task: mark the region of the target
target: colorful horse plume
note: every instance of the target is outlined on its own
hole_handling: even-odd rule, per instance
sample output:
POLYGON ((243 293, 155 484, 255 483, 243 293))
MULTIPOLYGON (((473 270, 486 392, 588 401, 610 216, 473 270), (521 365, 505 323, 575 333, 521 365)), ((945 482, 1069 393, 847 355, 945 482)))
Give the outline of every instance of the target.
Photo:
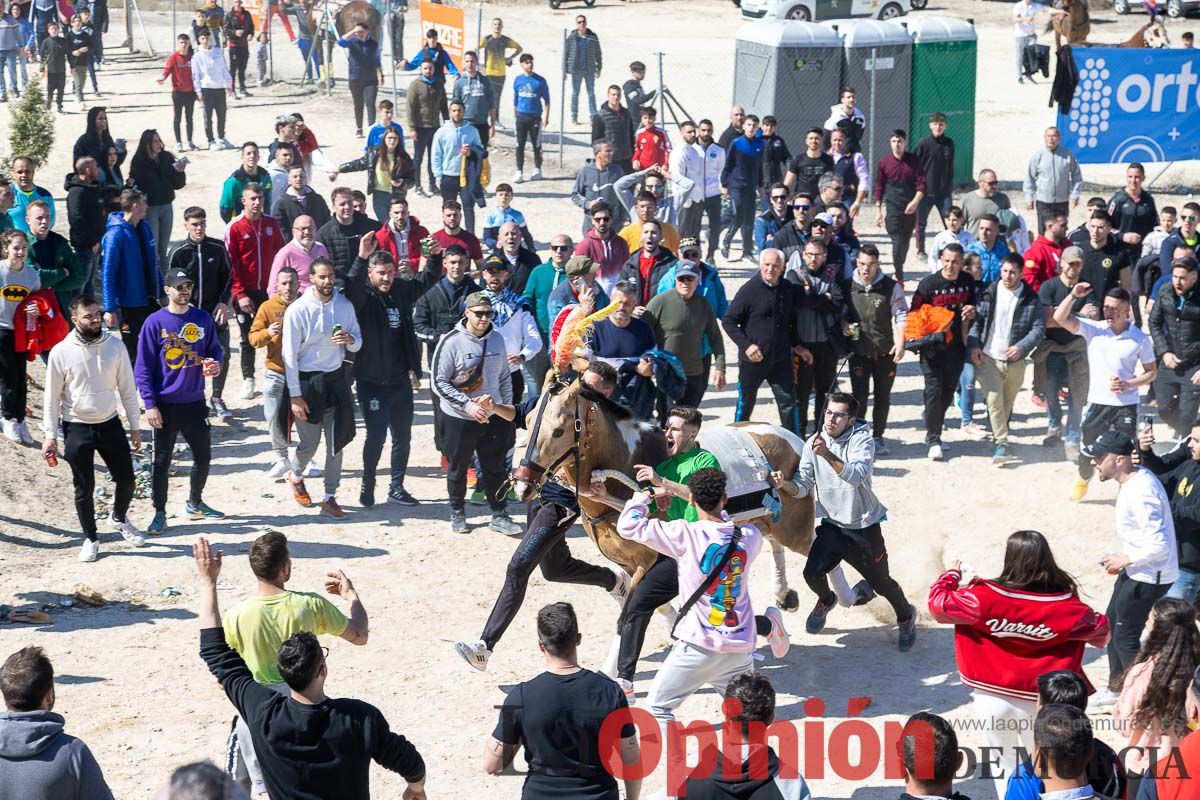
POLYGON ((565 370, 580 350, 586 348, 586 340, 594 324, 610 315, 620 306, 614 301, 608 306, 584 317, 582 306, 576 304, 563 310, 553 324, 551 332, 551 339, 553 346, 551 361, 554 367, 560 370, 565 370))

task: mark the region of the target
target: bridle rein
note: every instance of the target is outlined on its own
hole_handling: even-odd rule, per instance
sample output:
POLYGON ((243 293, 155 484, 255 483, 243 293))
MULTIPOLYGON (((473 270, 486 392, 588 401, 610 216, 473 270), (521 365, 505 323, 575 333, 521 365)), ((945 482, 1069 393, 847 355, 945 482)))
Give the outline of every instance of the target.
MULTIPOLYGON (((581 385, 577 393, 573 409, 573 441, 571 447, 546 466, 539 465, 534 458, 547 403, 540 403, 526 448, 525 454, 510 477, 509 483, 520 481, 528 484, 536 493, 552 477, 557 469, 569 459, 574 458, 574 493, 578 496, 580 481, 581 445, 586 447, 590 441, 593 418, 597 410, 596 402, 581 396, 585 388, 581 385), (584 417, 580 415, 580 404, 587 401, 588 407, 584 417)), ((565 390, 572 384, 557 378, 546 391, 551 397, 565 390)))

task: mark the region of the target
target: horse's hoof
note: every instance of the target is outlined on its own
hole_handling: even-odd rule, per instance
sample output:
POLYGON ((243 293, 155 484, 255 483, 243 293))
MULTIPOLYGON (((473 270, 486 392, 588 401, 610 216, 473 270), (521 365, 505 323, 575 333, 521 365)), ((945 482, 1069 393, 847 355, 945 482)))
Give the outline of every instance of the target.
POLYGON ((777 601, 778 605, 782 610, 792 612, 798 610, 799 606, 798 594, 795 590, 789 589, 786 593, 781 596, 777 595, 777 601))

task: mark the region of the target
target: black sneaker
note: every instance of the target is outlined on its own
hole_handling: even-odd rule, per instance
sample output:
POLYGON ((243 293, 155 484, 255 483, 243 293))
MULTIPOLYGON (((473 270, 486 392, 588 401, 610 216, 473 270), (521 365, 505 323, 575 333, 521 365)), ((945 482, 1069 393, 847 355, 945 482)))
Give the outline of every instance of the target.
POLYGON ((402 486, 391 488, 388 493, 387 502, 405 506, 414 506, 419 505, 419 501, 402 486))
POLYGON ((816 634, 821 632, 824 628, 829 611, 833 609, 836 604, 836 600, 826 606, 819 598, 806 621, 806 632, 810 634, 816 634))
POLYGON ((854 607, 866 605, 877 596, 875 591, 866 580, 860 580, 853 588, 855 595, 855 600, 852 604, 854 607))
POLYGON ((368 486, 365 482, 360 489, 359 502, 363 508, 371 508, 375 505, 374 490, 374 486, 368 486))
POLYGON ((917 634, 916 624, 917 614, 915 606, 910 605, 910 616, 908 622, 899 622, 899 629, 898 648, 900 652, 907 652, 911 650, 915 642, 917 634))

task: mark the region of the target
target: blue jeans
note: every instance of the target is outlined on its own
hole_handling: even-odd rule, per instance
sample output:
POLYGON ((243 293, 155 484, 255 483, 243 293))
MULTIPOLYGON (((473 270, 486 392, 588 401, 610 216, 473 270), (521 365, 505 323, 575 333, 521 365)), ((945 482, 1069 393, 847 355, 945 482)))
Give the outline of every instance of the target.
POLYGON ((100 255, 99 251, 86 250, 75 252, 85 276, 85 280, 78 294, 84 294, 96 297, 100 296, 98 285, 99 277, 100 255))
POLYGON ((358 399, 366 430, 366 435, 363 447, 363 468, 362 477, 364 490, 373 492, 378 464, 382 453, 384 441, 390 431, 392 440, 390 464, 390 489, 402 488, 410 455, 411 430, 413 417, 413 389, 410 381, 406 375, 400 382, 390 385, 370 383, 359 380, 356 384, 358 399))
POLYGON ((1166 597, 1183 600, 1190 604, 1194 601, 1200 588, 1200 573, 1195 572, 1180 568, 1178 577, 1167 593, 1166 597))
MULTIPOLYGON (((1058 390, 1064 387, 1069 387, 1069 370, 1066 358, 1060 353, 1049 353, 1046 363, 1047 373, 1045 391, 1048 424, 1051 429, 1061 427, 1063 412, 1058 390)), ((1082 408, 1076 397, 1070 393, 1067 405, 1066 415, 1067 419, 1064 440, 1069 443, 1078 444, 1080 440, 1080 427, 1082 408)))
POLYGON ((959 380, 958 398, 956 402, 961 414, 963 426, 973 422, 973 409, 975 401, 975 366, 968 358, 965 362, 959 380))
POLYGON ((305 71, 304 80, 320 78, 320 67, 323 63, 322 58, 321 47, 313 48, 313 40, 310 39, 298 38, 296 42, 305 64, 305 71))
POLYGON ((581 81, 584 85, 588 96, 589 106, 589 119, 596 114, 595 79, 593 74, 572 73, 570 77, 572 86, 571 106, 570 110, 572 119, 576 119, 578 115, 578 109, 581 81))
POLYGON ((154 236, 160 274, 165 275, 167 266, 167 256, 173 224, 173 204, 149 206, 147 211, 146 220, 149 225, 154 236))
POLYGON ((15 93, 20 91, 17 74, 17 50, 0 50, 0 94, 7 96, 9 86, 5 83, 4 72, 7 70, 12 91, 15 93))

